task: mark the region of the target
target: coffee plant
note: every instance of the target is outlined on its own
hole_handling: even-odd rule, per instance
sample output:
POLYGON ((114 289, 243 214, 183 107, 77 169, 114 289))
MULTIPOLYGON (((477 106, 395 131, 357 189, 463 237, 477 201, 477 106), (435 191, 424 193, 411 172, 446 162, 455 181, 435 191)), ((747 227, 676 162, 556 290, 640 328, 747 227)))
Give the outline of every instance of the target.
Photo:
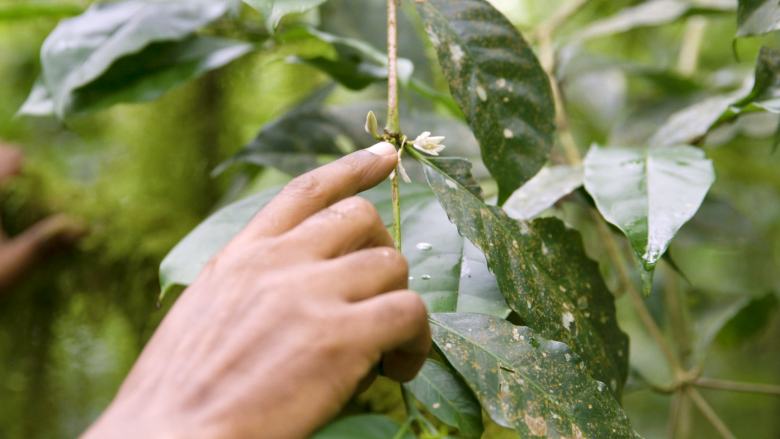
MULTIPOLYGON (((739 56, 738 38, 767 34, 780 29, 780 7, 775 0, 648 0, 557 36, 589 1, 572 0, 536 28, 520 31, 487 0, 388 0, 365 0, 347 8, 330 8, 325 0, 244 0, 154 1, 130 0, 95 4, 81 14, 61 21, 41 48, 42 72, 20 115, 53 115, 65 121, 119 104, 154 100, 173 88, 253 52, 312 44, 328 46, 330 56, 291 53, 284 61, 312 66, 334 81, 261 129, 254 140, 214 171, 216 175, 247 164, 277 169, 294 178, 332 159, 383 139, 398 148, 399 166, 389 181, 361 195, 375 204, 410 265, 409 287, 419 293, 428 307, 435 348, 416 380, 401 386, 409 418, 404 424, 377 414, 341 418, 316 434, 315 438, 482 438, 484 416, 524 438, 638 438, 620 403, 630 384, 674 396, 668 434, 676 438, 682 406, 695 405, 723 438, 735 437, 697 389, 703 387, 779 394, 777 387, 718 380, 702 376, 708 347, 722 328, 741 318, 744 309, 776 307, 776 296, 747 297, 700 317, 691 353, 675 349, 645 302, 654 295, 668 297, 675 325, 684 325, 676 315, 688 313, 677 282, 685 276, 667 251, 676 234, 707 202, 717 172, 702 146, 712 136, 754 113, 780 114, 780 51, 762 46, 753 70, 710 85, 693 79, 707 17, 732 14, 737 22, 734 51, 739 56), (661 110, 661 122, 648 133, 629 132, 591 147, 583 155, 568 114, 567 84, 579 75, 607 71, 644 78, 662 88, 688 95, 687 104, 661 110), (638 28, 666 26, 684 20, 686 31, 677 71, 620 59, 601 59, 586 53, 583 44, 638 28), (372 101, 326 106, 336 84, 353 91, 387 83, 388 105, 372 101), (625 297, 641 325, 641 340, 630 340, 619 325, 615 302, 625 297), (376 48, 376 22, 359 29, 369 8, 387 10, 387 51, 376 48), (449 94, 416 74, 430 61, 441 69, 433 74, 448 86, 449 94), (595 250, 587 249, 573 224, 596 233, 595 250), (319 27, 302 18, 319 8, 331 25, 319 27), (653 281, 659 263, 666 266, 665 282, 653 281), (584 213, 577 221, 565 215, 565 205, 584 213), (591 252, 605 256, 608 269, 589 258, 591 252), (255 10, 263 20, 247 19, 255 10)), ((183 239, 160 265, 162 295, 192 282, 206 262, 280 190, 275 189, 252 194, 220 209, 183 239)), ((584 91, 597 101, 599 87, 584 91)), ((771 145, 780 144, 780 130, 771 145)))

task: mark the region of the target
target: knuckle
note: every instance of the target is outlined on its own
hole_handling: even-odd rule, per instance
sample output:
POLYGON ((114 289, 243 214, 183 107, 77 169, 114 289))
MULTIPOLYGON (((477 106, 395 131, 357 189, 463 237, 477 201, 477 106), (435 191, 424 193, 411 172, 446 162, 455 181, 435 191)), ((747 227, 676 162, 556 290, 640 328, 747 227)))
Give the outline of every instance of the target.
POLYGON ((332 207, 337 210, 345 213, 349 213, 362 218, 373 220, 380 217, 376 209, 372 203, 364 198, 354 196, 343 200, 332 207))
POLYGON ((395 293, 394 300, 392 300, 389 306, 391 312, 395 315, 403 318, 406 323, 411 324, 415 324, 421 322, 427 322, 427 308, 421 297, 416 293, 410 290, 403 290, 395 293))
POLYGON ((285 195, 294 198, 324 199, 326 195, 325 189, 322 181, 317 177, 309 173, 307 173, 295 178, 289 183, 285 187, 283 191, 285 195))
POLYGON ((383 248, 381 251, 384 260, 392 267, 397 269, 401 274, 408 275, 409 267, 407 259, 401 253, 394 249, 383 248))

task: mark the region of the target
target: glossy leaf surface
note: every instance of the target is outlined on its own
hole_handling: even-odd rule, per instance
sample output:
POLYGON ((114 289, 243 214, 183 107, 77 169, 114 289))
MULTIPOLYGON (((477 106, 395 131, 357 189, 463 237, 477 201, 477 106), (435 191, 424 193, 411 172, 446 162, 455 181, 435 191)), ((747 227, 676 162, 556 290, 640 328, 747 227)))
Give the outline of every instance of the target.
POLYGON ((465 383, 452 371, 446 366, 434 360, 428 359, 415 379, 408 384, 410 390, 417 400, 425 406, 433 415, 446 424, 458 428, 465 439, 479 439, 484 429, 482 421, 482 408, 465 383))
POLYGON ((453 97, 463 112, 481 146, 482 159, 499 186, 499 204, 503 203, 511 194, 540 170, 546 161, 552 145, 555 112, 549 80, 533 52, 513 25, 499 12, 485 0, 429 0, 415 4, 431 41, 436 49, 440 65, 449 83, 453 97))
MULTIPOLYGON (((354 150, 364 148, 376 142, 373 137, 365 132, 365 119, 368 112, 373 111, 378 119, 383 120, 386 116, 386 102, 373 102, 332 106, 321 106, 331 89, 325 88, 314 93, 293 109, 263 127, 257 137, 227 161, 217 168, 216 174, 235 163, 249 163, 274 167, 294 176, 304 173, 321 165, 323 160, 331 160, 354 150)), ((430 114, 418 114, 410 115, 402 112, 401 118, 402 126, 410 133, 419 133, 427 130, 447 137, 446 155, 457 155, 467 157, 477 162, 479 179, 490 177, 480 160, 478 143, 465 123, 456 119, 430 114)), ((421 166, 412 160, 405 160, 409 176, 418 181, 425 179, 421 166)))
POLYGON ((415 435, 409 431, 400 433, 402 426, 392 419, 385 416, 377 415, 360 415, 340 419, 325 427, 313 435, 310 439, 414 439, 415 435))
MULTIPOLYGON (((388 59, 386 55, 367 43, 322 32, 315 29, 298 28, 284 34, 284 38, 288 40, 310 37, 332 44, 337 51, 337 60, 325 57, 303 58, 294 56, 289 58, 289 62, 298 62, 310 65, 326 73, 338 82, 348 88, 355 90, 360 90, 378 81, 388 80, 388 59)), ((414 71, 414 65, 407 59, 399 57, 398 62, 399 82, 404 85, 408 84, 414 71)))
POLYGON ((745 37, 765 34, 780 29, 780 4, 773 0, 739 0, 739 4, 737 12, 737 25, 738 27, 736 37, 745 37))
POLYGON ((279 192, 278 188, 256 194, 225 207, 213 214, 191 232, 168 254, 162 262, 160 268, 161 297, 176 285, 186 286, 192 283, 211 257, 229 242, 249 221, 253 216, 279 192))
POLYGON ((706 158, 702 150, 689 146, 682 146, 658 148, 604 148, 594 144, 584 161, 585 173, 584 185, 595 201, 598 209, 606 220, 620 229, 629 239, 637 257, 645 271, 643 275, 645 295, 649 294, 654 268, 680 227, 694 215, 715 180, 715 172, 711 161, 706 158))
POLYGON ((54 114, 54 103, 42 77, 39 77, 35 82, 31 91, 27 99, 20 109, 18 110, 17 115, 42 116, 49 116, 54 114))
POLYGON ((736 3, 732 0, 650 0, 631 7, 627 7, 610 17, 594 22, 575 35, 571 40, 578 41, 608 36, 642 27, 660 26, 671 23, 685 16, 718 12, 726 12, 735 10, 736 3))
MULTIPOLYGON (((329 0, 320 7, 321 30, 328 33, 367 43, 372 47, 381 49, 382 53, 386 53, 387 39, 387 19, 386 12, 387 4, 386 0, 329 0)), ((397 23, 398 29, 398 54, 404 58, 410 60, 415 67, 415 79, 427 83, 431 81, 430 61, 426 46, 421 39, 425 36, 420 35, 419 26, 412 2, 403 2, 398 11, 397 23)))
POLYGON ((322 159, 331 159, 354 151, 376 142, 357 121, 363 119, 371 107, 363 105, 328 108, 323 107, 322 103, 332 89, 326 88, 316 92, 299 105, 263 127, 255 139, 250 142, 229 160, 218 167, 214 173, 219 173, 231 165, 237 163, 249 163, 276 168, 292 176, 298 176, 319 166, 322 159))
POLYGON ((303 13, 320 5, 327 0, 243 0, 248 4, 259 12, 266 20, 266 27, 271 33, 279 23, 284 16, 294 13, 303 13))
POLYGON ((127 1, 114 3, 96 4, 79 16, 61 21, 44 43, 41 52, 41 58, 44 80, 53 100, 55 113, 62 118, 71 113, 72 94, 77 90, 99 79, 120 59, 138 53, 154 43, 178 41, 187 37, 200 27, 204 26, 225 14, 229 7, 228 1, 160 2, 127 1))
POLYGON ((671 115, 668 119, 649 140, 649 144, 656 146, 664 146, 695 142, 699 141, 714 127, 734 120, 741 115, 758 112, 780 113, 780 51, 762 46, 758 56, 752 87, 750 82, 746 82, 740 89, 728 94, 710 97, 689 107, 683 109, 671 115))
POLYGON ((456 370, 462 375, 493 420, 502 426, 515 429, 522 438, 545 437, 590 438, 639 438, 629 424, 627 417, 604 383, 599 382, 590 377, 582 359, 564 343, 545 340, 529 328, 516 326, 506 321, 490 316, 470 314, 438 314, 430 316, 433 339, 456 370))
POLYGON ((140 102, 153 100, 161 97, 169 90, 200 76, 207 72, 221 67, 254 50, 254 46, 240 41, 216 37, 198 36, 180 42, 160 43, 149 46, 140 54, 119 60, 97 80, 73 92, 68 109, 69 114, 83 114, 98 111, 119 103, 140 102))
POLYGON ((533 178, 512 194, 503 207, 507 214, 512 218, 528 220, 534 218, 553 205, 560 199, 582 186, 584 175, 582 166, 572 167, 564 165, 551 167, 545 167, 533 178))
POLYGON ((608 384, 619 399, 627 376, 628 341, 617 325, 613 297, 603 282, 597 264, 588 258, 584 251, 579 233, 567 228, 560 220, 553 218, 538 219, 532 222, 513 220, 498 208, 487 206, 482 198, 481 190, 469 173, 470 164, 464 159, 424 159, 428 181, 452 222, 456 224, 460 232, 486 254, 488 265, 498 281, 500 289, 510 307, 531 327, 547 339, 559 340, 571 346, 584 360, 593 377, 608 384))

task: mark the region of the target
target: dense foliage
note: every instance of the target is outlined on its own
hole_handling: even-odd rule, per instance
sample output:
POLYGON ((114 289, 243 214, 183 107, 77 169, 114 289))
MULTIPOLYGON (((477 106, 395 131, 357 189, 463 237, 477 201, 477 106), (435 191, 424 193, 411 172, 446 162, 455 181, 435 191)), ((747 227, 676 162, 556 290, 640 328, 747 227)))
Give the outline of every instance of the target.
MULTIPOLYGON (((341 418, 315 435, 319 438, 549 437, 553 438, 734 437, 730 430, 775 438, 779 425, 738 422, 741 400, 723 400, 713 411, 701 387, 779 394, 778 387, 717 380, 708 376, 777 381, 777 375, 752 374, 743 359, 711 361, 710 346, 746 346, 776 320, 780 218, 780 185, 771 153, 779 143, 780 52, 774 49, 780 8, 771 1, 688 0, 528 2, 472 0, 418 0, 405 3, 399 23, 399 60, 384 54, 385 0, 251 0, 128 1, 94 4, 84 11, 69 5, 10 4, 0 9, 0 17, 23 26, 65 15, 40 46, 40 74, 16 118, 4 129, 13 138, 16 125, 64 123, 51 131, 79 133, 88 142, 119 141, 131 130, 141 143, 160 135, 167 156, 143 159, 128 179, 169 181, 169 162, 182 174, 177 188, 162 186, 139 192, 137 204, 160 203, 137 232, 123 248, 111 248, 131 228, 111 219, 133 193, 134 182, 94 191, 95 184, 115 184, 104 175, 67 189, 74 199, 92 192, 95 199, 72 201, 96 229, 76 259, 52 282, 39 288, 59 291, 43 322, 18 317, 3 324, 29 324, 34 347, 42 326, 49 336, 93 302, 85 292, 109 289, 126 298, 105 300, 114 321, 103 319, 101 329, 128 346, 111 367, 125 370, 161 315, 152 313, 149 269, 206 213, 218 208, 169 252, 159 267, 163 304, 192 281, 203 266, 290 178, 382 138, 397 144, 412 184, 401 184, 400 216, 394 220, 390 183, 365 192, 390 227, 400 227, 403 252, 410 264, 409 286, 421 295, 430 313, 435 349, 421 374, 401 391, 408 412, 393 419, 373 413, 341 418), (399 133, 391 123, 377 134, 371 117, 391 119, 384 110, 387 83, 397 81, 403 90, 399 133), (252 94, 287 79, 299 102, 283 113, 252 108, 270 106, 269 96, 252 94), (447 148, 436 158, 412 145, 422 131, 444 136, 447 148), (90 275, 92 258, 112 276, 138 284, 135 289, 90 275), (179 127, 142 112, 145 105, 166 119, 181 111, 179 127), (669 415, 657 413, 657 398, 671 399, 669 415), (52 309, 74 307, 58 321, 52 309), (270 117, 251 141, 246 134, 270 117), (628 401, 630 390, 643 396, 643 402, 628 401), (97 206, 113 198, 111 214, 97 206), (397 79, 388 75, 388 66, 398 63, 397 79), (269 85, 256 85, 258 68, 269 85), (165 205, 184 194, 188 201, 165 205)), ((49 431, 25 424, 9 429, 8 437, 45 437, 72 434, 101 409, 109 392, 72 426, 49 431)), ((23 180, 11 195, 22 222, 32 191, 23 180)), ((386 397, 381 383, 362 400, 377 413, 386 397)), ((761 398, 760 412, 769 417, 778 404, 761 398)), ((34 367, 44 367, 50 352, 38 348, 34 367)), ((34 392, 46 382, 40 373, 24 391, 34 392)), ((136 151, 108 167, 144 157, 136 151)), ((18 299, 7 307, 41 306, 18 299)), ((77 331, 73 323, 56 331, 77 331)), ((97 333, 90 340, 113 340, 97 333)))

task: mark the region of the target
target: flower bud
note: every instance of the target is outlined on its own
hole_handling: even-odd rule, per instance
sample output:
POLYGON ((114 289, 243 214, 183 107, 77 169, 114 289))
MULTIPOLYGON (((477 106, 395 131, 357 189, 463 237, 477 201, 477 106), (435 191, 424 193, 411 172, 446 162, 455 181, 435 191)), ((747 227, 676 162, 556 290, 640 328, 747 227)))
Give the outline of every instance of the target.
POLYGON ((377 119, 372 111, 368 112, 365 128, 366 132, 373 135, 373 136, 378 139, 381 137, 377 134, 378 126, 377 119))

